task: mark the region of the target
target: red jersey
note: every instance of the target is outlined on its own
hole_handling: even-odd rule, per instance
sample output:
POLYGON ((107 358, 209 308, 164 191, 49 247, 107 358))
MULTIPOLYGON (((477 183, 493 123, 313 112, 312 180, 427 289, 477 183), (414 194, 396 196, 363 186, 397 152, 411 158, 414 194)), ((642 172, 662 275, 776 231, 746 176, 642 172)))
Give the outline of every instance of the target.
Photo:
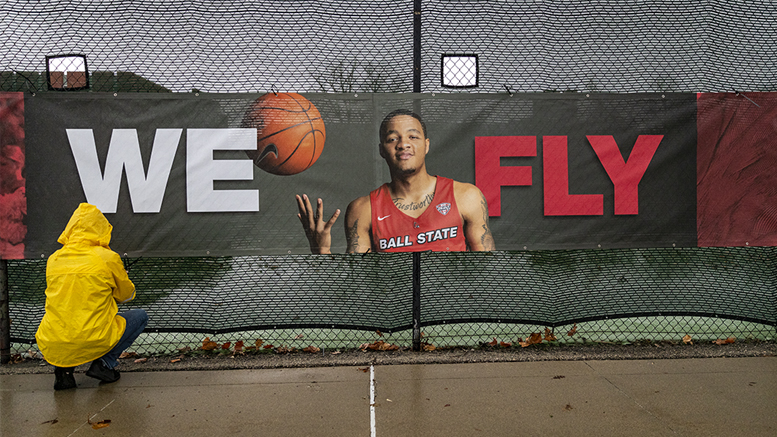
POLYGON ((422 215, 415 219, 399 210, 391 199, 388 184, 384 184, 370 193, 371 215, 372 251, 379 252, 455 251, 467 251, 462 219, 454 199, 453 180, 437 176, 434 198, 422 215))

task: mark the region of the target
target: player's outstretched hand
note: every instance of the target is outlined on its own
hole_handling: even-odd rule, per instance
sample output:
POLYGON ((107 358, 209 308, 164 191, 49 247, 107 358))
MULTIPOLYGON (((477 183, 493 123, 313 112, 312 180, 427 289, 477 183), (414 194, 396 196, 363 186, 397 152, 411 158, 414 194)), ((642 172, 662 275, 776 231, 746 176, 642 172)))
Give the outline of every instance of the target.
POLYGON ((299 212, 297 215, 301 223, 309 242, 312 254, 326 254, 331 253, 331 229, 340 214, 340 209, 336 210, 330 219, 324 223, 323 218, 323 202, 321 198, 317 199, 317 205, 314 211, 309 198, 306 194, 301 195, 295 195, 299 212))

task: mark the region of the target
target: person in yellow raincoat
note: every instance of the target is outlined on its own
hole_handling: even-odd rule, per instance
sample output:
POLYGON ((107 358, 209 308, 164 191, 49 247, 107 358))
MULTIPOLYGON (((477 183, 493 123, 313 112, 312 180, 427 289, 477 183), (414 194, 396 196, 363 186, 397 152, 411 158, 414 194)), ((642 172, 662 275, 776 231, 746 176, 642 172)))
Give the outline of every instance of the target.
POLYGON ((36 340, 45 360, 55 367, 55 391, 77 387, 73 373, 75 367, 88 362, 93 362, 85 374, 107 383, 117 381, 121 374, 115 369, 119 355, 134 342, 148 322, 148 316, 143 309, 133 309, 119 314, 117 303, 125 303, 135 298, 135 287, 129 278, 120 256, 109 248, 112 226, 96 206, 82 202, 75 211, 57 241, 64 246, 49 257, 46 272, 47 282, 45 312, 36 334, 36 340))

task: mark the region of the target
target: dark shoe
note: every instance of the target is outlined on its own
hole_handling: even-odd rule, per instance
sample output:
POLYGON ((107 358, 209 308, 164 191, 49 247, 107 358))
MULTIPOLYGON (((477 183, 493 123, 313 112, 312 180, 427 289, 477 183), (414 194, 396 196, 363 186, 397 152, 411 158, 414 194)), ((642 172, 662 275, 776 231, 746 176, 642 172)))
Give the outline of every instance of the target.
POLYGON ((120 378, 120 374, 117 370, 109 368, 103 363, 101 359, 95 359, 92 363, 89 369, 87 370, 86 375, 90 377, 98 379, 106 383, 111 383, 116 381, 120 378))
POLYGON ((73 373, 74 371, 74 367, 69 367, 65 368, 61 367, 55 367, 55 379, 54 390, 63 390, 75 388, 77 387, 74 377, 73 373))

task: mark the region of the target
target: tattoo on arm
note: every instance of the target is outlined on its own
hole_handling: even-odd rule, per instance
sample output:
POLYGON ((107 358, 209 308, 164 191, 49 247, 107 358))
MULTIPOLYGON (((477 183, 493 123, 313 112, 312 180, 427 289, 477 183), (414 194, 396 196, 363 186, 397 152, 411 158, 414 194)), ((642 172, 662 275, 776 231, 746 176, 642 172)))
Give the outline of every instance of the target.
POLYGON ((346 233, 347 243, 347 253, 355 253, 355 250, 358 245, 359 240, 359 236, 357 231, 358 223, 358 218, 354 223, 352 227, 348 228, 346 233))
POLYGON ((495 243, 489 227, 489 221, 488 206, 485 198, 481 193, 481 209, 483 216, 483 233, 481 236, 481 243, 486 251, 495 250, 495 243))

